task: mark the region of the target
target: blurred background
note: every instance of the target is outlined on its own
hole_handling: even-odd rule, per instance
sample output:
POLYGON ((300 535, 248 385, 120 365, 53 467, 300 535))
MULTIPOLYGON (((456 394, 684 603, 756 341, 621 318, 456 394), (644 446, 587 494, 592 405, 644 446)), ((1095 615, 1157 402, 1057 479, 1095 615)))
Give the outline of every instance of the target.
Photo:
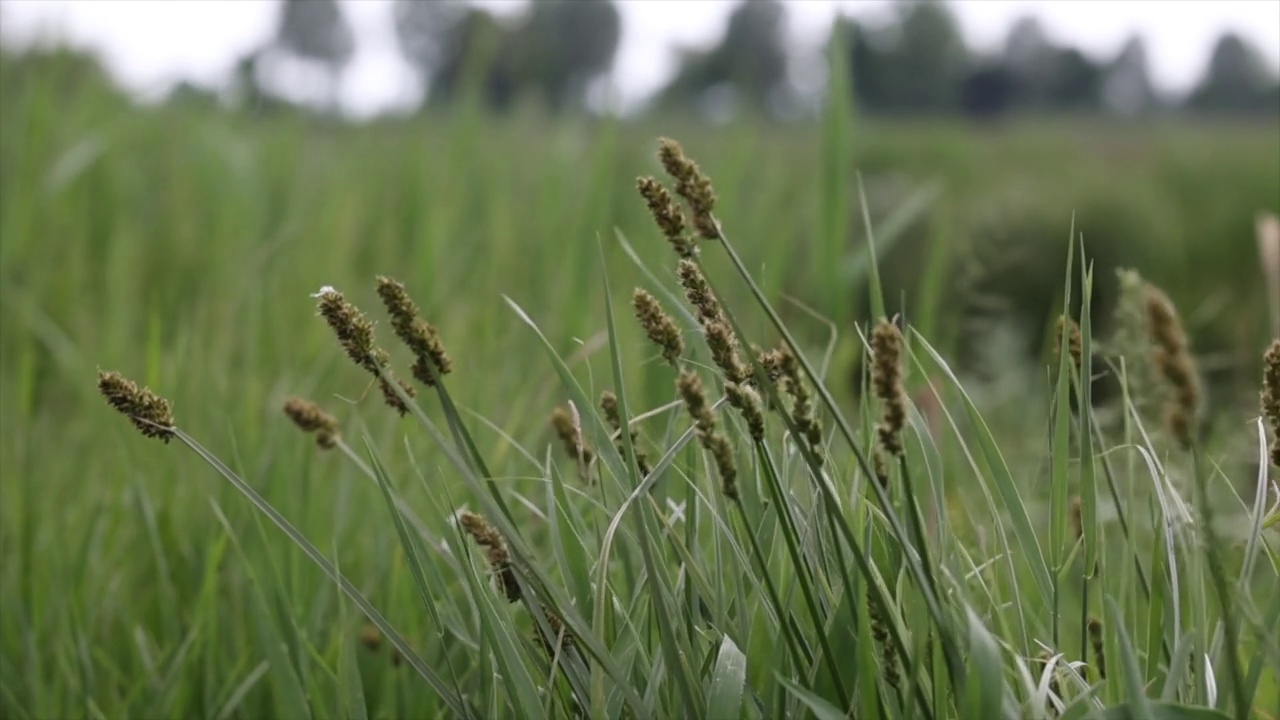
MULTIPOLYGON (((3 0, 0 4, 3 122, 0 162, 5 310, 23 321, 0 328, 7 374, 29 372, 16 403, 35 408, 74 407, 52 369, 134 362, 143 347, 156 383, 202 348, 215 388, 242 371, 267 384, 288 382, 291 344, 318 348, 322 328, 295 329, 307 291, 399 268, 443 323, 466 327, 475 353, 511 351, 500 294, 516 296, 567 347, 600 331, 600 317, 581 300, 598 301, 596 241, 626 235, 643 259, 661 267, 665 252, 632 189, 635 175, 654 172, 654 138, 676 136, 717 182, 722 216, 770 292, 791 299, 800 334, 820 348, 833 326, 843 335, 830 372, 851 373, 859 351, 853 323, 866 320, 867 220, 877 232, 886 295, 977 378, 1009 379, 1011 362, 1034 376, 1062 295, 1068 236, 1074 231, 1095 264, 1094 322, 1105 333, 1116 303, 1116 269, 1131 267, 1167 289, 1185 313, 1216 400, 1231 408, 1252 403, 1261 347, 1275 331, 1255 231, 1259 216, 1280 210, 1280 2, 1260 0, 1173 3, 878 0, 616 0, 263 0, 170 2, 3 0)), ((637 268, 612 249, 604 263, 629 283, 637 268)))

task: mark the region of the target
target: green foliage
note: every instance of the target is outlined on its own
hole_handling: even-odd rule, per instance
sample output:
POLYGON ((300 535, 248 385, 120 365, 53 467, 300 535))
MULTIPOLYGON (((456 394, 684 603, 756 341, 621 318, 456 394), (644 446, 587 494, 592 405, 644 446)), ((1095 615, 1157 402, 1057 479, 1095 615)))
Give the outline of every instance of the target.
MULTIPOLYGON (((644 124, 542 125, 538 119, 419 119, 348 128, 284 115, 255 121, 183 106, 134 109, 66 56, 0 60, 0 417, 0 717, 830 717, 1241 717, 1279 705, 1276 529, 1262 530, 1270 498, 1256 476, 1266 457, 1246 419, 1256 414, 1256 353, 1266 332, 1266 307, 1248 234, 1257 209, 1277 210, 1279 141, 1267 129, 1172 126, 1139 135, 1123 127, 1020 126, 994 137, 953 125, 889 127, 831 112, 824 132, 741 124, 729 132, 644 124), (637 284, 657 295, 686 332, 684 367, 699 373, 714 403, 723 387, 675 281, 673 254, 633 190, 635 175, 661 173, 652 153, 656 133, 678 137, 714 182, 725 240, 703 243, 699 260, 744 347, 792 345, 826 430, 819 445, 797 444, 794 418, 770 411, 761 444, 727 402, 715 411, 734 448, 741 502, 727 499, 674 391, 675 376, 624 309, 637 284), (1104 284, 1129 263, 1177 298, 1194 345, 1239 359, 1213 398, 1198 465, 1132 405, 1091 403, 1088 379, 1112 358, 1089 358, 1109 337, 1104 284), (411 360, 388 331, 372 285, 377 273, 402 279, 456 363, 401 419, 334 342, 308 294, 334 284, 371 316, 401 378, 411 360), (908 418, 904 455, 879 483, 870 452, 880 400, 847 392, 844 363, 862 352, 869 306, 902 314, 908 418), (172 400, 181 435, 168 447, 140 437, 92 392, 95 366, 119 369, 172 400), (1010 352, 997 370, 966 361, 955 349, 1014 325, 1045 338, 1064 307, 1079 319, 1086 359, 1075 375, 1066 353, 1010 352), (483 514, 506 540, 521 598, 509 604, 484 553, 452 521, 460 508, 483 514), (339 418, 345 441, 323 452, 278 411, 293 394, 311 397, 339 418), (547 414, 570 401, 597 459, 584 480, 545 427, 547 414), (595 400, 607 389, 635 432, 614 437, 595 400), (1056 514, 1077 494, 1088 502, 1078 535, 1056 514), (1088 617, 1101 618, 1106 671, 1088 639, 1088 617)), ((790 407, 754 356, 748 357, 765 407, 790 407)))

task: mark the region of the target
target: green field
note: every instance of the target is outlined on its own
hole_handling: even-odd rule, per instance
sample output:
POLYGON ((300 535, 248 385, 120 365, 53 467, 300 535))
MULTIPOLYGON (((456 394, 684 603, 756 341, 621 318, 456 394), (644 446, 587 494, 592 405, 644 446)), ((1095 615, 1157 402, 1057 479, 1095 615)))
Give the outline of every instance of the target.
MULTIPOLYGON (((1253 231, 1257 212, 1280 212, 1280 138, 1273 125, 1025 120, 1000 128, 833 117, 805 126, 744 121, 715 129, 684 120, 578 121, 472 114, 347 125, 286 114, 254 117, 183 106, 135 107, 68 57, 29 62, 3 56, 0 76, 0 718, 523 717, 1050 717, 1280 718, 1280 536, 1259 529, 1274 498, 1256 492, 1266 470, 1257 422, 1263 351, 1275 333, 1253 231), (632 288, 652 291, 685 331, 684 369, 696 370, 714 401, 725 389, 675 277, 677 259, 636 191, 637 175, 666 178, 655 154, 660 136, 675 137, 713 181, 726 242, 702 242, 699 261, 746 344, 778 347, 784 326, 824 389, 817 401, 824 434, 816 451, 791 439, 785 412, 769 413, 762 443, 727 403, 716 412, 735 452, 741 504, 729 501, 676 393, 676 376, 632 316, 632 288), (1076 414, 1072 371, 1052 336, 1070 277, 1072 314, 1080 318, 1082 245, 1095 287, 1084 340, 1113 350, 1118 268, 1135 268, 1177 304, 1204 384, 1198 437, 1188 451, 1160 425, 1158 386, 1094 383, 1108 401, 1076 414), (336 343, 311 294, 332 285, 377 322, 377 339, 405 380, 413 356, 395 337, 374 286, 378 274, 401 280, 454 359, 441 391, 418 384, 420 415, 398 416, 336 343), (906 453, 882 493, 869 470, 882 403, 859 384, 866 337, 879 317, 905 316, 906 453), (177 427, 218 459, 232 482, 184 444, 144 439, 98 395, 96 371, 117 371, 171 400, 177 427), (510 605, 490 581, 484 555, 450 520, 460 508, 482 513, 507 537, 526 596, 510 605), (376 646, 361 608, 233 484, 239 480, 281 514, 386 618, 376 646), (315 400, 341 422, 343 445, 322 451, 280 411, 291 395, 315 400), (548 425, 552 411, 573 401, 597 459, 583 478, 548 425), (617 392, 656 473, 641 475, 625 442, 614 451, 597 397, 617 392), (535 633, 537 606, 560 615, 575 641, 552 657, 535 633), (1097 618, 1108 670, 1100 675, 1087 617, 1097 618), (1063 655, 1048 675, 1037 657, 1063 655), (1069 508, 1084 501, 1078 535, 1069 508)), ((1147 354, 1124 356, 1136 378, 1147 354)))

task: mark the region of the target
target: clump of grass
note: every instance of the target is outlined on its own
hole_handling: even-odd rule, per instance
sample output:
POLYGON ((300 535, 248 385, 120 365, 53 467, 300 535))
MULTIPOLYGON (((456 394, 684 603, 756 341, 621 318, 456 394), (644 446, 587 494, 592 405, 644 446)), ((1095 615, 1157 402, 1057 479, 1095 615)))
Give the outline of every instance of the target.
POLYGON ((335 447, 340 437, 338 421, 331 415, 322 410, 316 403, 301 398, 293 397, 286 400, 283 406, 283 411, 303 432, 316 434, 316 444, 322 449, 331 449, 335 447))
MULTIPOLYGON (((750 275, 713 213, 711 182, 674 142, 664 141, 659 154, 700 236, 729 257, 783 342, 767 352, 750 343, 740 309, 721 303, 692 246, 679 245, 676 273, 708 346, 685 348, 674 323, 649 292, 636 290, 631 301, 645 333, 677 372, 674 403, 669 388, 636 418, 670 417, 656 474, 618 400, 629 379, 609 318, 617 393, 600 394, 601 417, 578 413, 587 396, 570 367, 546 343, 572 401, 552 413, 551 426, 582 473, 590 467, 598 494, 548 481, 545 504, 520 487, 529 477, 519 458, 494 469, 440 380, 452 368, 435 329, 424 321, 401 283, 381 275, 376 286, 397 336, 415 355, 414 377, 435 388, 448 434, 424 411, 413 415, 458 474, 469 511, 436 513, 483 551, 492 589, 417 517, 371 437, 363 460, 340 437, 337 421, 308 400, 290 398, 284 412, 322 448, 335 447, 381 491, 403 551, 395 560, 417 587, 422 622, 439 634, 423 658, 321 553, 251 486, 175 427, 168 402, 112 373, 99 374, 103 396, 149 437, 176 437, 194 449, 282 530, 370 618, 358 641, 372 650, 391 644, 391 664, 410 664, 435 693, 413 712, 434 716, 826 717, 1041 717, 1131 703, 1132 714, 1175 707, 1146 697, 1150 687, 1186 704, 1209 705, 1224 651, 1254 652, 1267 635, 1225 592, 1214 607, 1188 582, 1212 562, 1194 527, 1168 521, 1166 499, 1150 503, 1150 527, 1134 519, 1145 498, 1115 493, 1106 434, 1081 442, 1079 493, 1069 504, 1073 541, 1102 557, 1165 542, 1168 553, 1140 550, 1134 561, 1097 563, 1080 592, 1037 538, 1044 511, 1022 497, 1039 489, 1018 484, 1008 464, 1042 440, 1033 431, 1000 448, 979 411, 925 337, 886 318, 870 332, 874 403, 855 408, 874 428, 875 452, 868 460, 857 430, 750 275), (902 379, 909 362, 928 376, 953 382, 970 422, 944 444, 906 443, 907 401, 902 379), (1093 517, 1092 463, 1103 466, 1125 541, 1111 544, 1093 517), (1062 598, 1079 604, 1071 622, 1082 642, 1057 649, 1062 598), (1025 672, 1036 657, 1056 665, 1047 687, 1058 700, 1039 708, 1040 681, 1025 672), (1168 647, 1190 648, 1206 657, 1189 681, 1183 669, 1171 670, 1168 647), (1085 660, 1106 679, 1106 645, 1120 652, 1110 671, 1124 679, 1127 695, 1115 696, 1117 681, 1091 686, 1085 660), (1136 635, 1124 631, 1126 613, 1173 607, 1136 635), (536 625, 531 639, 496 596, 525 605, 536 625), (630 445, 643 479, 637 487, 609 444, 625 456, 630 445), (1226 620, 1229 650, 1216 649, 1205 627, 1226 620), (613 440, 593 450, 584 438, 583 423, 599 437, 607 423, 613 440), (1100 596, 1122 609, 1103 623, 1092 614, 1100 596), (795 438, 765 423, 764 396, 795 438), (900 503, 886 491, 892 462, 901 473, 900 503), (719 403, 735 406, 745 422, 721 422, 719 403), (821 449, 823 419, 831 424, 830 446, 821 449), (717 502, 704 491, 716 485, 729 503, 717 502), (939 500, 926 523, 922 509, 935 494, 939 500), (693 430, 678 431, 682 411, 692 419, 693 430), (692 456, 716 466, 709 479, 692 456), (866 601, 869 637, 860 638, 866 601), (852 481, 870 470, 880 482, 852 481)), ((329 662, 324 643, 302 644, 293 631, 273 636, 270 612, 258 622, 273 659, 267 670, 299 717, 322 692, 310 662, 329 662)), ((399 399, 411 395, 388 370, 389 355, 374 343, 374 323, 329 287, 317 295, 321 312, 348 356, 399 399)), ((1152 344, 1168 366, 1188 349, 1171 306, 1161 318, 1145 303, 1152 344)), ((684 214, 654 180, 645 201, 663 210, 667 231, 687 239, 684 214)), ((1280 350, 1273 344, 1264 378, 1263 407, 1274 426, 1280 376, 1280 350)), ((1216 703, 1244 712, 1261 686, 1236 674, 1231 698, 1216 703)), ((1078 363, 1086 339, 1062 323, 1072 360, 1078 363)), ((424 499, 442 508, 459 487, 437 486, 424 499)), ((542 480, 547 470, 533 452, 520 451, 542 480)), ((1081 408, 1081 428, 1094 429, 1092 408, 1081 408)), ((1068 494, 1060 484, 1051 507, 1060 512, 1068 494)), ((1049 531, 1057 543, 1065 533, 1058 516, 1049 531)), ((519 442, 503 429, 504 449, 519 442)), ((1059 468, 1075 460, 1054 454, 1059 468)), ((1242 576, 1240 596, 1252 589, 1242 576)))

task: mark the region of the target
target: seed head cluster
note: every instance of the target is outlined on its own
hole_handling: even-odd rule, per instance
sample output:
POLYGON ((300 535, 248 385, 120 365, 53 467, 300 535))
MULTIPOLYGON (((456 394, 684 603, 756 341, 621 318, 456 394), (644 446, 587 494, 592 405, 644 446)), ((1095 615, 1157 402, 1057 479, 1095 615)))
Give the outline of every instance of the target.
MULTIPOLYGON (((617 438, 616 445, 619 453, 625 457, 625 452, 621 434, 627 424, 623 422, 616 395, 610 391, 605 391, 601 394, 600 405, 607 421, 615 432, 617 438)), ((652 469, 647 457, 638 447, 638 432, 628 429, 637 466, 642 476, 648 476, 652 469)))
POLYGON ((682 335, 674 320, 665 312, 657 299, 650 293, 640 288, 636 288, 633 294, 632 303, 637 319, 651 341, 661 349, 663 359, 673 367, 678 367, 678 362, 684 350, 682 335))
POLYGON ((159 439, 167 444, 175 435, 173 429, 174 421, 170 402, 147 388, 141 387, 114 371, 98 371, 98 390, 112 407, 130 419, 134 426, 146 437, 159 439))
POLYGON ((1055 345, 1054 356, 1061 355, 1061 343, 1064 325, 1067 333, 1067 349, 1074 366, 1078 371, 1082 364, 1083 341, 1079 325, 1072 319, 1065 315, 1059 317, 1056 326, 1054 338, 1055 345))
POLYGON ((891 455, 900 456, 904 453, 901 435, 906 423, 906 404, 902 381, 901 359, 902 349, 902 336, 896 325, 885 318, 879 322, 874 329, 871 337, 872 359, 872 381, 875 394, 882 404, 882 416, 878 431, 881 447, 891 455))
POLYGON ((505 596, 509 602, 516 602, 523 596, 511 564, 510 555, 504 538, 482 515, 464 511, 459 514, 458 519, 461 526, 477 545, 485 549, 487 562, 498 579, 505 596))
POLYGON ((1261 404, 1263 415, 1267 420, 1273 433, 1273 441, 1271 453, 1271 461, 1280 468, 1280 339, 1274 339, 1264 354, 1264 370, 1263 385, 1261 395, 1261 404))
POLYGON ((576 412, 562 407, 556 407, 553 411, 550 419, 550 423, 554 431, 562 442, 566 452, 578 465, 584 479, 588 477, 587 471, 595 458, 595 452, 585 444, 576 412))
POLYGON ((379 276, 377 280, 377 291, 388 312, 395 334, 414 354, 416 359, 412 369, 415 378, 428 387, 434 386, 437 378, 448 374, 452 368, 451 359, 443 348, 436 329, 420 317, 419 310, 408 294, 403 284, 389 277, 379 276))
POLYGON ((338 423, 336 419, 324 411, 314 402, 300 398, 294 397, 286 400, 283 407, 283 411, 303 432, 314 433, 316 437, 316 444, 322 449, 330 449, 336 446, 340 436, 338 423))
POLYGON ((683 212, 665 187, 653 177, 644 176, 637 179, 637 188, 640 194, 645 200, 649 210, 659 228, 680 257, 691 258, 696 254, 696 245, 693 239, 688 236, 683 212))
POLYGON ((1148 283, 1144 299, 1150 337, 1153 347, 1152 363, 1172 393, 1166 405, 1165 419, 1168 432, 1185 448, 1190 448, 1194 440, 1196 419, 1201 397, 1197 371, 1180 318, 1174 305, 1165 293, 1148 283))
POLYGON ((662 138, 659 142, 659 159, 668 175, 676 182, 675 192, 685 200, 693 216, 693 224, 700 237, 707 240, 717 240, 720 234, 712 215, 715 206, 716 198, 710 179, 705 175, 694 161, 687 157, 679 143, 669 138, 662 138))
MULTIPOLYGON (((403 416, 410 410, 391 384, 379 370, 389 362, 388 353, 374 343, 374 324, 339 292, 330 287, 324 287, 316 295, 319 313, 331 327, 348 356, 353 362, 373 375, 380 387, 387 405, 397 410, 403 416)), ((407 397, 413 397, 417 394, 413 387, 400 380, 395 380, 407 397)))
POLYGON ((714 411, 708 402, 699 376, 694 371, 684 370, 677 379, 677 388, 689 414, 694 419, 696 436, 704 449, 711 453, 720 477, 724 494, 731 499, 737 500, 739 496, 736 482, 737 472, 731 446, 726 435, 716 430, 716 419, 714 411))

